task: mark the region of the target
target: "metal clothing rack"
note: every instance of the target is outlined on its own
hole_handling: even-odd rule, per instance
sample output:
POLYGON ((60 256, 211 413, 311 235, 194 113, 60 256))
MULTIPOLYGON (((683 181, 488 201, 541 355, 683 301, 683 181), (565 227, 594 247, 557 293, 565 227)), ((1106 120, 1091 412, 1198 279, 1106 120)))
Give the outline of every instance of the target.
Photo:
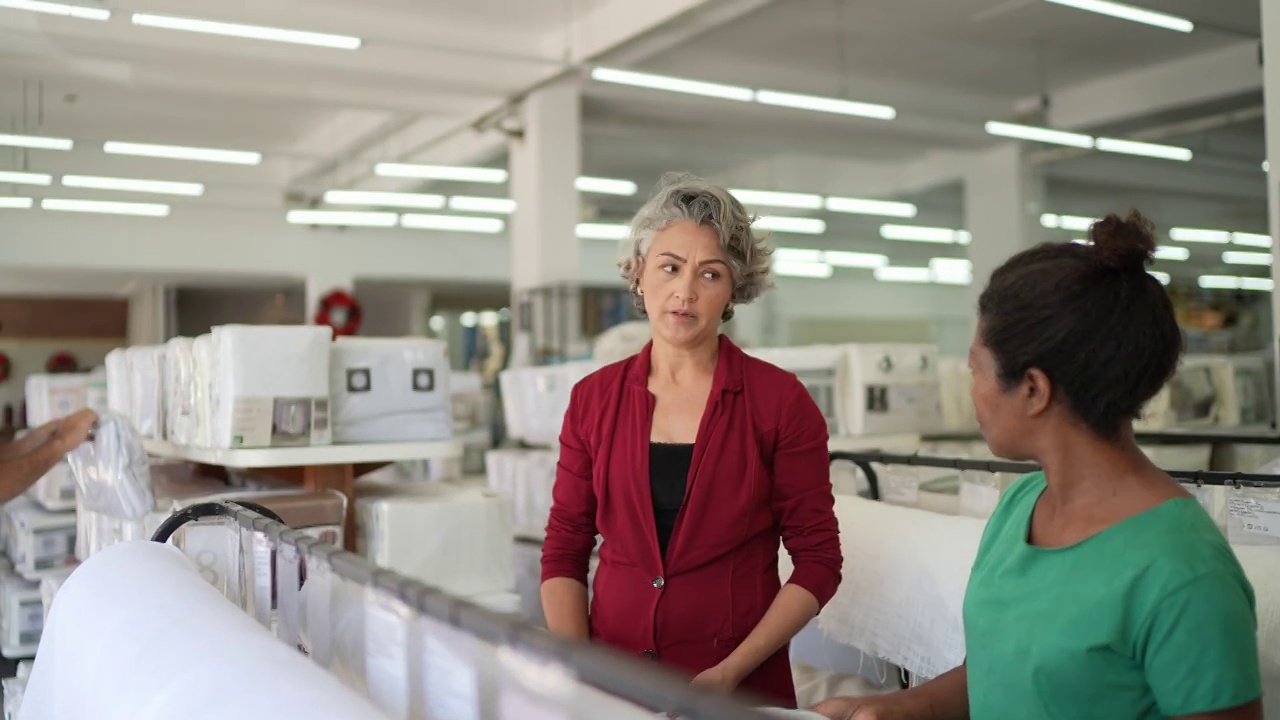
MULTIPOLYGON (((981 460, 864 452, 833 452, 829 454, 832 461, 841 460, 853 462, 866 474, 872 493, 872 499, 880 499, 878 478, 871 464, 902 465, 988 472, 1024 474, 1039 471, 1041 466, 1031 463, 991 460, 981 460)), ((1234 472, 1163 470, 1173 479, 1202 486, 1220 486, 1240 488, 1269 488, 1280 487, 1280 476, 1263 474, 1234 472)))
POLYGON ((324 543, 267 515, 270 511, 254 504, 237 501, 220 501, 192 505, 172 515, 152 536, 153 541, 166 542, 184 523, 217 517, 265 537, 271 546, 274 566, 279 559, 275 553, 284 546, 296 551, 300 568, 305 569, 308 558, 326 563, 333 573, 347 582, 376 589, 396 599, 420 617, 426 617, 491 645, 517 649, 539 659, 558 664, 581 682, 618 699, 670 716, 698 720, 769 720, 769 716, 738 700, 720 697, 692 689, 686 680, 654 664, 601 646, 569 641, 527 622, 490 611, 430 587, 406 576, 378 567, 359 556, 324 543))

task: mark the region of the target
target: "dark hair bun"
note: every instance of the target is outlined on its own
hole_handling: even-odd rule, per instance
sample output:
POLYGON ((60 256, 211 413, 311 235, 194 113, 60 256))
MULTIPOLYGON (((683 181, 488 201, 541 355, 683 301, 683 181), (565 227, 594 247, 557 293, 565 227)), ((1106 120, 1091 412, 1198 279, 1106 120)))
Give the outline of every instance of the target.
POLYGON ((1097 262, 1102 266, 1116 270, 1132 270, 1145 271, 1146 265, 1152 258, 1157 246, 1154 225, 1136 210, 1131 210, 1127 217, 1122 219, 1117 214, 1110 214, 1092 225, 1089 232, 1093 252, 1097 262))

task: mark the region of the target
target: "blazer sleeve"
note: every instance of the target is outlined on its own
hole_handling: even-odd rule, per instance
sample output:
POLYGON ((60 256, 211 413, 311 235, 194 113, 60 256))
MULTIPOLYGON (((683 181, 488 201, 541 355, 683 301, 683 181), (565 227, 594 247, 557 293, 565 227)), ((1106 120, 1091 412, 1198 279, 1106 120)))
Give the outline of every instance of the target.
POLYGON ((797 381, 785 400, 774 453, 772 503, 774 516, 778 519, 783 544, 792 559, 794 570, 787 582, 807 589, 818 601, 824 607, 834 595, 841 581, 843 560, 837 519, 834 510, 834 494, 831 482, 827 424, 819 408, 802 384, 797 381))
POLYGON ((597 527, 595 522, 597 502, 592 481, 592 460, 589 449, 581 433, 582 397, 578 385, 572 390, 559 441, 560 447, 553 490, 552 506, 546 530, 542 554, 542 581, 560 577, 567 577, 587 584, 590 556, 596 544, 597 527))

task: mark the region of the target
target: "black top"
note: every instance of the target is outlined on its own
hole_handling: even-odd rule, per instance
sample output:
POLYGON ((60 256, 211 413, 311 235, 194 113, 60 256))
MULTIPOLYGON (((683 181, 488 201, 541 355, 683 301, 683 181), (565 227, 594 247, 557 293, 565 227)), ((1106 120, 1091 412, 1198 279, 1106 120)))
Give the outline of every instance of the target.
POLYGON ((683 502, 694 449, 694 444, 683 444, 650 442, 650 484, 657 534, 661 555, 665 560, 667 548, 678 514, 683 502))

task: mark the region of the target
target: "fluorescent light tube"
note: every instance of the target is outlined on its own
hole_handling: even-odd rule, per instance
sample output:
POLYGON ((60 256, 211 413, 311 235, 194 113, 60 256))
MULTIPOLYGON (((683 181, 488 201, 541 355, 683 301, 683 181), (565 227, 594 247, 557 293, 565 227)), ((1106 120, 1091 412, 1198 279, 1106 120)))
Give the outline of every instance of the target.
POLYGON ((389 212, 329 211, 325 210, 291 210, 286 213, 286 222, 292 224, 361 227, 395 227, 397 220, 397 214, 389 212))
POLYGON ((1272 239, 1269 235, 1253 233, 1244 233, 1236 232, 1232 234, 1232 242, 1238 245, 1251 247, 1268 248, 1272 247, 1272 239))
POLYGON ((889 282, 927 283, 931 281, 932 272, 926 267, 887 266, 874 269, 874 276, 877 281, 889 282))
POLYGON ((831 212, 903 218, 913 218, 917 215, 918 209, 914 204, 905 202, 888 201, 841 197, 833 197, 825 198, 825 209, 831 212))
POLYGON ((362 42, 359 37, 277 28, 144 13, 134 13, 131 20, 134 25, 157 28, 236 37, 350 50, 360 49, 362 42))
POLYGON ((0 8, 27 11, 89 20, 106 21, 110 19, 111 15, 110 10, 39 0, 0 0, 0 8))
POLYGON ((1189 33, 1194 30, 1194 23, 1188 19, 1107 0, 1046 0, 1052 3, 1064 6, 1180 32, 1189 33))
POLYGON ((930 281, 936 284, 955 285, 970 285, 972 282, 972 273, 947 273, 931 272, 931 276, 930 281))
POLYGON ((1231 233, 1224 231, 1193 228, 1182 228, 1174 227, 1169 232, 1170 239, 1179 242, 1192 242, 1218 244, 1228 244, 1231 240, 1231 233))
POLYGON ((971 274, 972 270, 972 262, 964 258, 950 258, 936 257, 929 260, 929 269, 934 273, 951 275, 964 274, 971 274))
POLYGON ((401 228, 416 229, 481 233, 494 234, 502 232, 505 228, 505 221, 497 218, 462 216, 419 214, 403 214, 400 219, 401 228))
POLYGON ((773 270, 775 274, 780 276, 797 277, 816 279, 826 279, 833 276, 833 267, 829 264, 821 262, 808 262, 788 260, 776 260, 773 265, 773 270))
POLYGON ((591 78, 596 81, 630 86, 744 102, 751 102, 756 95, 752 89, 745 87, 686 79, 601 67, 592 69, 591 78))
POLYGON ((1162 285, 1169 285, 1171 281, 1171 277, 1168 273, 1152 270, 1147 273, 1156 278, 1162 285))
POLYGON ((767 105, 886 120, 893 120, 896 116, 896 109, 886 105, 852 101, 842 99, 767 90, 760 90, 755 93, 756 102, 767 105))
POLYGON ((816 235, 824 233, 826 229, 826 223, 822 219, 782 216, 764 216, 757 219, 754 225, 758 229, 778 232, 816 235))
POLYGON ((445 206, 446 200, 443 195, 370 191, 331 190, 324 193, 323 200, 326 204, 374 206, 438 210, 445 206))
POLYGON ((634 196, 638 191, 637 183, 627 180, 601 178, 582 176, 575 179, 575 188, 580 192, 622 196, 634 196))
POLYGON ((33 207, 34 203, 33 199, 28 197, 0 197, 0 209, 29 209, 33 207))
POLYGON ((1040 220, 1042 227, 1049 229, 1060 229, 1078 232, 1088 231, 1097 220, 1091 217, 1046 213, 1041 215, 1040 220))
POLYGON ((61 184, 66 187, 160 194, 188 196, 201 196, 204 192, 204 185, 200 183, 179 182, 93 176, 66 175, 61 178, 61 184))
POLYGON ((68 151, 73 148, 74 142, 70 139, 51 137, 0 133, 0 146, 7 146, 34 149, 68 151))
POLYGON ((457 196, 449 198, 448 205, 449 209, 458 211, 509 214, 516 210, 516 201, 508 198, 457 196))
POLYGON ((509 175, 506 169, 457 166, 425 165, 401 163, 376 163, 374 171, 377 176, 390 177, 498 184, 507 182, 509 175))
POLYGON ((1251 290, 1259 291, 1272 291, 1274 284, 1272 278, 1263 278, 1213 275, 1207 275, 1198 277, 1198 286, 1203 289, 1251 290))
POLYGON ((871 269, 888 266, 889 260, 888 255, 845 251, 826 251, 823 255, 823 260, 834 267, 871 269))
POLYGON ((592 223, 580 223, 576 226, 575 235, 580 239, 609 240, 622 240, 628 238, 630 234, 630 229, 628 225, 620 224, 592 223))
POLYGON ((971 237, 967 231, 944 228, 886 224, 881 226, 880 231, 881 237, 888 240, 935 243, 942 244, 967 244, 971 237))
POLYGON ((1101 137, 1096 139, 1095 148, 1101 151, 1187 162, 1193 158, 1193 153, 1190 149, 1181 147, 1135 141, 1101 137))
POLYGON ((1089 135, 1010 123, 994 121, 988 121, 985 125, 986 132, 992 135, 1017 139, 1082 148, 1093 148, 1093 138, 1089 135))
POLYGON ((164 204, 79 200, 46 198, 41 201, 41 209, 55 211, 112 214, 154 217, 168 217, 171 208, 164 204))
POLYGON ((1158 246, 1154 253, 1154 258, 1158 260, 1173 261, 1185 261, 1189 259, 1190 255, 1190 251, 1186 248, 1175 246, 1166 246, 1158 246))
POLYGON ((262 160, 262 154, 258 152, 196 147, 162 145, 126 142, 109 141, 103 145, 103 151, 109 154, 117 154, 157 158, 248 165, 259 165, 262 160))
POLYGON ((1236 251, 1227 251, 1222 253, 1222 263, 1232 265, 1244 265, 1267 266, 1272 265, 1273 257, 1271 253, 1236 251))
POLYGON ((48 186, 52 184, 52 176, 47 174, 34 173, 10 171, 0 171, 0 183, 48 186))
POLYGON ((730 193, 745 205, 816 210, 823 208, 823 199, 820 195, 804 193, 784 192, 742 189, 730 189, 730 193))
POLYGON ((809 263, 819 263, 824 262, 824 252, 816 249, 793 248, 787 247, 779 247, 774 250, 772 257, 775 263, 781 261, 809 263))

